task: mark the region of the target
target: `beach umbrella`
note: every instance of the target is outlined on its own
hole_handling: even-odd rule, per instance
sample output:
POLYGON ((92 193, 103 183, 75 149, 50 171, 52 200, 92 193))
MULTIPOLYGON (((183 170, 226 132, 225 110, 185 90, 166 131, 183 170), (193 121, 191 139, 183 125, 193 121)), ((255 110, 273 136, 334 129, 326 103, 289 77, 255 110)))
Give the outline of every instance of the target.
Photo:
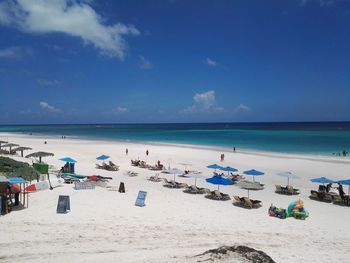
POLYGON ((252 190, 262 190, 263 188, 260 184, 256 182, 245 181, 241 181, 236 184, 243 189, 246 189, 248 192, 248 199, 249 197, 249 191, 252 190))
POLYGON ((246 175, 247 175, 253 176, 253 180, 255 183, 255 176, 260 176, 264 175, 264 172, 261 172, 254 169, 250 170, 249 170, 242 172, 246 175))
POLYGON ((286 177, 288 178, 288 182, 287 185, 289 185, 289 180, 292 179, 296 179, 301 178, 296 175, 288 171, 286 171, 284 172, 278 173, 277 175, 282 177, 286 177))
POLYGON ((70 163, 74 163, 78 162, 70 157, 63 157, 59 159, 59 160, 70 163))
POLYGON ((332 180, 325 177, 319 177, 321 178, 316 178, 309 180, 312 182, 317 183, 321 183, 323 184, 328 183, 326 184, 330 183, 334 183, 336 182, 332 180))
POLYGON ((214 169, 215 169, 214 172, 216 172, 216 169, 224 168, 222 166, 215 164, 211 164, 213 165, 208 165, 207 168, 214 169))
POLYGON ((30 154, 26 156, 26 158, 33 157, 37 158, 37 157, 39 158, 39 162, 41 163, 42 157, 54 156, 54 154, 53 153, 45 152, 39 151, 41 152, 35 152, 30 154))
POLYGON ((12 151, 12 147, 20 146, 17 144, 12 143, 8 143, 1 146, 4 147, 9 147, 10 149, 10 154, 12 151))
POLYGON ((231 185, 232 183, 232 181, 228 179, 224 178, 220 176, 214 176, 210 178, 205 179, 207 180, 206 181, 212 184, 214 184, 218 185, 218 189, 219 191, 219 186, 222 185, 231 185))
POLYGON ((181 170, 176 168, 170 168, 172 169, 167 169, 162 171, 162 173, 173 174, 174 176, 174 182, 175 180, 175 176, 176 174, 180 175, 178 174, 182 174, 185 172, 181 170))
POLYGON ((195 187, 196 185, 197 178, 201 178, 204 179, 207 177, 202 174, 203 173, 197 172, 192 172, 187 174, 188 177, 195 178, 195 187))
POLYGON ((8 142, 6 141, 0 140, 0 148, 0 150, 2 145, 1 144, 6 143, 8 142))
POLYGON ((228 166, 226 167, 222 167, 218 169, 222 171, 227 171, 229 175, 229 172, 237 172, 238 170, 238 169, 228 166))
POLYGON ((348 180, 341 180, 335 182, 337 183, 345 185, 348 185, 349 186, 348 191, 348 195, 350 195, 350 179, 346 179, 348 180))
POLYGON ((106 155, 103 155, 99 156, 95 159, 99 160, 103 160, 102 161, 106 160, 110 158, 111 157, 106 155))
POLYGON ((28 150, 32 150, 32 148, 28 147, 18 147, 12 150, 15 152, 20 151, 21 151, 21 157, 23 157, 23 151, 28 150))

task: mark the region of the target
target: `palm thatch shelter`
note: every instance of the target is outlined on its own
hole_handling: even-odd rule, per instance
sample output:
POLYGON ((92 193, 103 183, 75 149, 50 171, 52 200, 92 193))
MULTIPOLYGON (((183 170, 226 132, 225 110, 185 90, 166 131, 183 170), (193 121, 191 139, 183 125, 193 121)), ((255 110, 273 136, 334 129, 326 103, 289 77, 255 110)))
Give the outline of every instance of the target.
POLYGON ((41 152, 35 152, 30 154, 25 157, 28 158, 32 157, 36 158, 39 158, 39 163, 41 163, 42 157, 54 156, 54 154, 53 153, 45 152, 39 151, 41 152))
POLYGON ((12 151, 12 147, 20 146, 18 144, 12 143, 8 143, 1 146, 4 147, 9 147, 10 148, 9 152, 11 153, 12 151))
POLYGON ((6 176, 7 178, 20 176, 24 178, 26 180, 31 181, 33 177, 34 178, 39 179, 39 173, 32 167, 27 163, 23 162, 20 162, 10 158, 6 157, 1 157, 0 155, 0 174, 6 176))
POLYGON ((32 148, 28 147, 16 147, 18 148, 14 148, 13 151, 14 152, 20 151, 21 153, 21 157, 23 157, 23 151, 28 150, 32 150, 32 148))
POLYGON ((0 150, 2 145, 1 144, 5 143, 9 143, 6 141, 0 140, 0 150))

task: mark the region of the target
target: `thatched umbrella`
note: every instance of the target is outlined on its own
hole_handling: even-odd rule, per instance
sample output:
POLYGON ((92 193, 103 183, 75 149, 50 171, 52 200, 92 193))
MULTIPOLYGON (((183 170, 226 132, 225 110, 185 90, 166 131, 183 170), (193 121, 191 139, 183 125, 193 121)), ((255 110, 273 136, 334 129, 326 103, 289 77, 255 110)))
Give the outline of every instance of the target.
POLYGON ((0 140, 0 150, 1 148, 1 144, 3 143, 7 143, 7 141, 0 140))
POLYGON ((12 150, 15 152, 20 151, 21 151, 21 157, 23 157, 23 151, 28 150, 32 150, 32 148, 28 147, 18 147, 12 150))
POLYGON ((12 151, 12 147, 18 146, 20 145, 12 143, 8 143, 1 146, 4 147, 9 147, 10 148, 10 152, 9 150, 10 154, 12 151))
POLYGON ((32 153, 26 156, 27 158, 32 157, 37 157, 35 158, 39 157, 39 161, 41 164, 41 158, 44 157, 50 156, 54 156, 54 154, 53 153, 43 152, 35 152, 33 153, 32 153))

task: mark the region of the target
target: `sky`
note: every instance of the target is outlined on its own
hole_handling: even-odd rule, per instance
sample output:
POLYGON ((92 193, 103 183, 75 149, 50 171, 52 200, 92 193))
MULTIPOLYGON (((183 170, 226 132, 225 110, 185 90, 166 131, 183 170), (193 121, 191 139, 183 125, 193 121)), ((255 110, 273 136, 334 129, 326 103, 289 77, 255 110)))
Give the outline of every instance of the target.
POLYGON ((104 0, 0 0, 0 124, 69 124, 92 123, 150 123, 195 122, 270 122, 293 121, 350 121, 350 0, 221 0, 217 1, 195 0, 132 0, 128 1, 104 0))

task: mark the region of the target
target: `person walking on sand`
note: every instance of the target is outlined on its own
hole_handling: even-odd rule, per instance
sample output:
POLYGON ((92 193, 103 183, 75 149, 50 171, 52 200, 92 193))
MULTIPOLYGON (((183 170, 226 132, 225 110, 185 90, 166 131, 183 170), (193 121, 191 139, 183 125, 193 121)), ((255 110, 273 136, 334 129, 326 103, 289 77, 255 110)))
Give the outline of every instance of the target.
POLYGON ((128 155, 128 148, 126 148, 126 155, 128 155))
POLYGON ((146 156, 150 155, 149 154, 148 148, 146 151, 146 156))

